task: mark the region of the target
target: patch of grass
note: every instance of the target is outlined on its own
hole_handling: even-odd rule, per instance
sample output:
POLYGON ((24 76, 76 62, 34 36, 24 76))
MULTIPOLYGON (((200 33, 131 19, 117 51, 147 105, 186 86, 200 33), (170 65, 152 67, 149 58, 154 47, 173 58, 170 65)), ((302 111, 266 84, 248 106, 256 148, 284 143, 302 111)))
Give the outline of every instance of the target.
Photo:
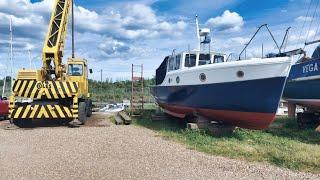
POLYGON ((111 123, 116 124, 116 121, 114 116, 110 116, 112 117, 109 117, 109 119, 111 123))
POLYGON ((193 149, 210 154, 223 156, 236 159, 240 159, 250 161, 265 162, 282 167, 307 172, 320 173, 320 134, 314 131, 314 128, 309 128, 302 130, 297 127, 296 121, 286 118, 278 118, 268 129, 261 131, 248 130, 239 128, 231 135, 223 137, 214 137, 209 135, 204 132, 199 132, 185 129, 185 122, 173 119, 161 121, 151 121, 151 115, 155 113, 155 110, 147 110, 144 114, 144 116, 135 120, 135 124, 149 128, 160 132, 165 137, 187 145, 189 149, 193 149))

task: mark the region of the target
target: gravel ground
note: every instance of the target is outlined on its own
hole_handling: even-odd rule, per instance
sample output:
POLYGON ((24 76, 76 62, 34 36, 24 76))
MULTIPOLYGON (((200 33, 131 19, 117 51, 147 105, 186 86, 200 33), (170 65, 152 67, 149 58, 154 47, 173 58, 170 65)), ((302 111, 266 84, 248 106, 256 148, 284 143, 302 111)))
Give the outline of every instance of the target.
MULTIPOLYGON (((0 129, 0 179, 217 179, 320 179, 320 175, 310 174, 291 171, 273 166, 256 163, 250 163, 243 161, 214 156, 207 155, 203 153, 187 149, 185 145, 166 140, 155 132, 141 127, 133 126, 116 126, 105 120, 99 115, 94 115, 95 121, 90 122, 88 126, 78 128, 58 127, 41 127, 29 129, 7 130, 0 129)), ((1 122, 0 126, 4 126, 6 122, 1 122)))

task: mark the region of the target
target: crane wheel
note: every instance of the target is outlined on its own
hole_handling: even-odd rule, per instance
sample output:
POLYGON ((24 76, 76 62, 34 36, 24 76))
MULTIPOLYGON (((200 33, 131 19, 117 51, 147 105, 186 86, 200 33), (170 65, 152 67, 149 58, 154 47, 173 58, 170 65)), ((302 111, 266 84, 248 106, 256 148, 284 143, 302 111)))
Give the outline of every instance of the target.
POLYGON ((87 102, 87 107, 86 108, 87 112, 86 113, 87 117, 91 117, 92 113, 92 102, 93 101, 89 100, 87 102))
POLYGON ((14 125, 15 125, 21 128, 28 128, 32 127, 32 120, 30 119, 23 119, 25 120, 19 119, 14 120, 12 121, 14 125))
POLYGON ((80 102, 79 104, 78 119, 82 124, 86 124, 85 123, 87 119, 86 103, 84 102, 80 102))

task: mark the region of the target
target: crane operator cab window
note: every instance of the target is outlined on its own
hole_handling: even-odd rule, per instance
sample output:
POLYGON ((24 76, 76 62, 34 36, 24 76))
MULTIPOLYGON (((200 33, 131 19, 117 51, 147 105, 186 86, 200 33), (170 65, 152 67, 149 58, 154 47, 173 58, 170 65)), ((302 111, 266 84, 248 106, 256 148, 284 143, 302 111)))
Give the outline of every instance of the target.
POLYGON ((83 66, 80 64, 69 64, 68 67, 68 75, 71 76, 82 76, 83 74, 83 66))

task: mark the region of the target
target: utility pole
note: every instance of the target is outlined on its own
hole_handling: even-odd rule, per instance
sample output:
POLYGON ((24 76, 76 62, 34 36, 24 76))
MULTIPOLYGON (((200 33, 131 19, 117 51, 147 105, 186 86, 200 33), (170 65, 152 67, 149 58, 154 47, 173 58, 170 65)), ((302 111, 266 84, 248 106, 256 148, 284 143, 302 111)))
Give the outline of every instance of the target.
POLYGON ((13 34, 12 21, 12 17, 10 17, 10 54, 11 70, 11 76, 10 74, 11 78, 11 90, 13 86, 13 34))
POLYGON ((31 54, 31 50, 29 48, 28 52, 29 58, 29 64, 31 70, 32 68, 32 61, 31 54))
MULTIPOLYGON (((103 82, 102 83, 103 79, 103 71, 101 68, 100 73, 101 73, 100 86, 100 91, 102 97, 102 84, 103 82)), ((102 99, 101 97, 101 102, 102 100, 102 99)))

